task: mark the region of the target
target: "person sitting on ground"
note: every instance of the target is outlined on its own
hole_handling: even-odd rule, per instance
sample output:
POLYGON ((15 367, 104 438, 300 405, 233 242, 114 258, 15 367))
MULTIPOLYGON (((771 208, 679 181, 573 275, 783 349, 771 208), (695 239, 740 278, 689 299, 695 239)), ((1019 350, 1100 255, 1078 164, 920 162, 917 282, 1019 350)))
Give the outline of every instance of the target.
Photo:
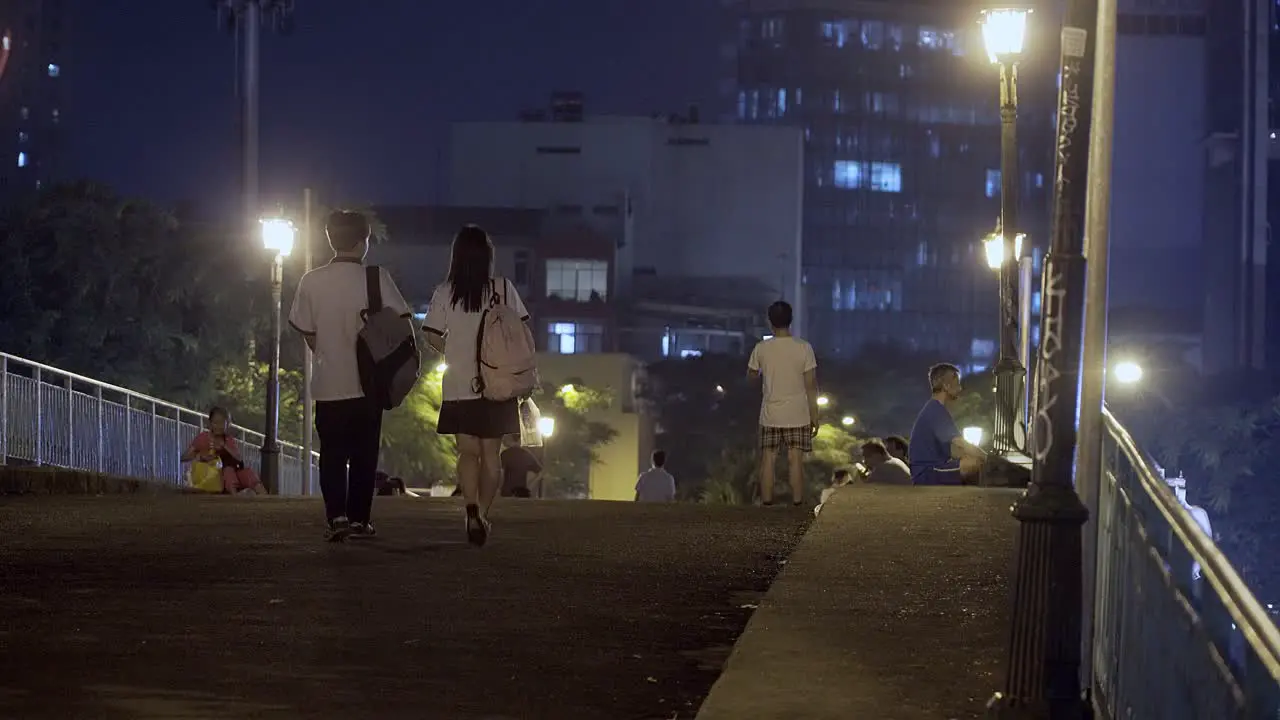
POLYGON ((543 465, 528 449, 521 446, 519 435, 511 433, 504 438, 505 449, 500 453, 499 460, 503 475, 500 495, 504 497, 528 498, 541 495, 541 482, 543 465))
POLYGON ((406 487, 403 479, 396 477, 392 477, 386 472, 380 470, 375 473, 375 491, 377 496, 383 496, 404 495, 406 492, 406 487))
POLYGON ((962 391, 960 372, 955 365, 942 363, 931 367, 928 376, 932 395, 920 412, 910 433, 909 452, 911 477, 914 485, 959 485, 978 474, 986 456, 984 451, 964 439, 947 407, 958 399, 962 391))
POLYGON ((651 468, 641 473, 638 477, 635 488, 635 502, 674 502, 676 497, 676 487, 674 477, 665 470, 666 453, 662 450, 654 450, 651 457, 651 468))
POLYGON ((861 450, 866 471, 863 478, 867 483, 893 485, 912 485, 911 472, 907 464, 901 460, 890 455, 885 443, 877 439, 872 439, 862 443, 861 450))
POLYGON ((898 459, 905 465, 909 465, 909 452, 908 441, 904 438, 898 435, 892 435, 884 438, 884 444, 890 457, 898 459))
POLYGON ((208 465, 220 465, 221 469, 223 493, 234 494, 240 493, 265 494, 265 489, 254 471, 246 466, 241 458, 237 444, 231 432, 231 421, 229 411, 217 405, 210 410, 208 419, 209 429, 198 434, 181 457, 183 462, 196 462, 208 465))

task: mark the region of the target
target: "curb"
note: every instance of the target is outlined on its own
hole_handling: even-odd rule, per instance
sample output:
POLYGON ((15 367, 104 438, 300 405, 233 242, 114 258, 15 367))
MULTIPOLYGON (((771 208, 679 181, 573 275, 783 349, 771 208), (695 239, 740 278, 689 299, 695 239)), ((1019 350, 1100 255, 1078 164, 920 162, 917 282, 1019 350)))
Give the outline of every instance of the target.
POLYGON ((118 494, 184 494, 188 489, 158 482, 94 472, 45 466, 41 467, 0 466, 0 495, 95 495, 118 494))

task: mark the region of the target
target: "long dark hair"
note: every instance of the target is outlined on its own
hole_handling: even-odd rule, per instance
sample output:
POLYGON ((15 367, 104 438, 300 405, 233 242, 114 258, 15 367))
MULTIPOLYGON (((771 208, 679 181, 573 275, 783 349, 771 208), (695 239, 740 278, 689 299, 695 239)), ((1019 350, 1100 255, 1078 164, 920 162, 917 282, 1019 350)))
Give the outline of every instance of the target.
POLYGON ((489 235, 477 225, 468 224, 463 226, 455 236, 452 246, 450 265, 447 278, 451 288, 451 305, 456 306, 460 303, 466 312, 479 312, 486 306, 490 292, 490 280, 493 268, 494 248, 489 235))

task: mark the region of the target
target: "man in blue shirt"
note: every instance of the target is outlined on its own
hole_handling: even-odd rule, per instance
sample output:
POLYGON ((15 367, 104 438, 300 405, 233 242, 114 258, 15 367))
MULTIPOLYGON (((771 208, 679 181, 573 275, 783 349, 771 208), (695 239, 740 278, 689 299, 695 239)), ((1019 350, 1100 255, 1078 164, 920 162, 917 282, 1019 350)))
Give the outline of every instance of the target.
POLYGON ((956 425, 947 407, 958 399, 962 391, 959 369, 953 365, 944 363, 933 366, 928 373, 932 396, 919 413, 910 435, 908 455, 913 485, 960 485, 963 479, 976 475, 985 459, 985 452, 965 440, 956 425))

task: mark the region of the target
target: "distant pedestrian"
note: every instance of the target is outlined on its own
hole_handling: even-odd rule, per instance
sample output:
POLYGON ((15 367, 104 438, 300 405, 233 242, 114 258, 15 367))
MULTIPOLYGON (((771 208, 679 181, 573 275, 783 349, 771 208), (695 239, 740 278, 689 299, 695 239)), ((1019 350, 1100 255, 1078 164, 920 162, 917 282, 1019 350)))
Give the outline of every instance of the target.
POLYGON ((641 473, 638 478, 635 488, 635 502, 674 502, 676 497, 676 486, 674 477, 665 469, 666 453, 662 450, 654 450, 651 456, 651 468, 641 473))
POLYGON ((865 482, 875 484, 900 485, 911 485, 912 481, 910 469, 903 461, 890 455, 884 442, 873 438, 861 444, 861 452, 866 471, 864 477, 865 482))
POLYGON ((815 355, 810 343, 791 335, 793 312, 790 304, 779 300, 768 308, 767 314, 774 336, 757 344, 752 351, 748 365, 748 377, 763 379, 763 396, 759 421, 759 433, 761 452, 760 488, 763 505, 772 505, 776 457, 780 449, 786 449, 793 505, 800 506, 804 501, 803 455, 812 451, 812 440, 818 429, 818 398, 815 355))
POLYGON ((500 453, 500 462, 503 476, 500 494, 504 497, 541 497, 541 480, 543 465, 531 451, 521 446, 518 435, 508 435, 504 441, 506 448, 500 453))
POLYGON ((906 439, 898 435, 892 435, 884 438, 884 444, 890 457, 895 458, 901 461, 905 464, 909 464, 909 445, 906 439))
MULTIPOLYGON (((326 233, 335 255, 330 262, 302 276, 289 316, 290 325, 302 335, 314 353, 314 371, 311 388, 315 404, 315 424, 320 440, 319 473, 327 520, 326 538, 332 541, 375 536, 376 532, 370 520, 381 438, 382 406, 364 393, 357 353, 357 338, 363 327, 372 285, 363 263, 369 246, 370 226, 364 215, 350 211, 335 211, 327 218, 326 233)), ((382 268, 377 274, 382 304, 408 321, 413 315, 389 274, 382 268)))
POLYGON ((520 434, 519 399, 493 400, 484 397, 477 351, 487 310, 501 305, 514 311, 520 322, 528 321, 528 314, 515 286, 507 279, 494 276, 494 247, 488 234, 473 224, 460 229, 453 242, 447 280, 435 289, 422 328, 430 345, 436 350, 444 353, 447 367, 442 382, 442 404, 438 420, 437 433, 455 435, 458 452, 457 470, 460 489, 466 505, 466 526, 468 542, 482 547, 488 539, 492 526, 488 515, 502 483, 502 469, 499 457, 503 436, 520 434))

